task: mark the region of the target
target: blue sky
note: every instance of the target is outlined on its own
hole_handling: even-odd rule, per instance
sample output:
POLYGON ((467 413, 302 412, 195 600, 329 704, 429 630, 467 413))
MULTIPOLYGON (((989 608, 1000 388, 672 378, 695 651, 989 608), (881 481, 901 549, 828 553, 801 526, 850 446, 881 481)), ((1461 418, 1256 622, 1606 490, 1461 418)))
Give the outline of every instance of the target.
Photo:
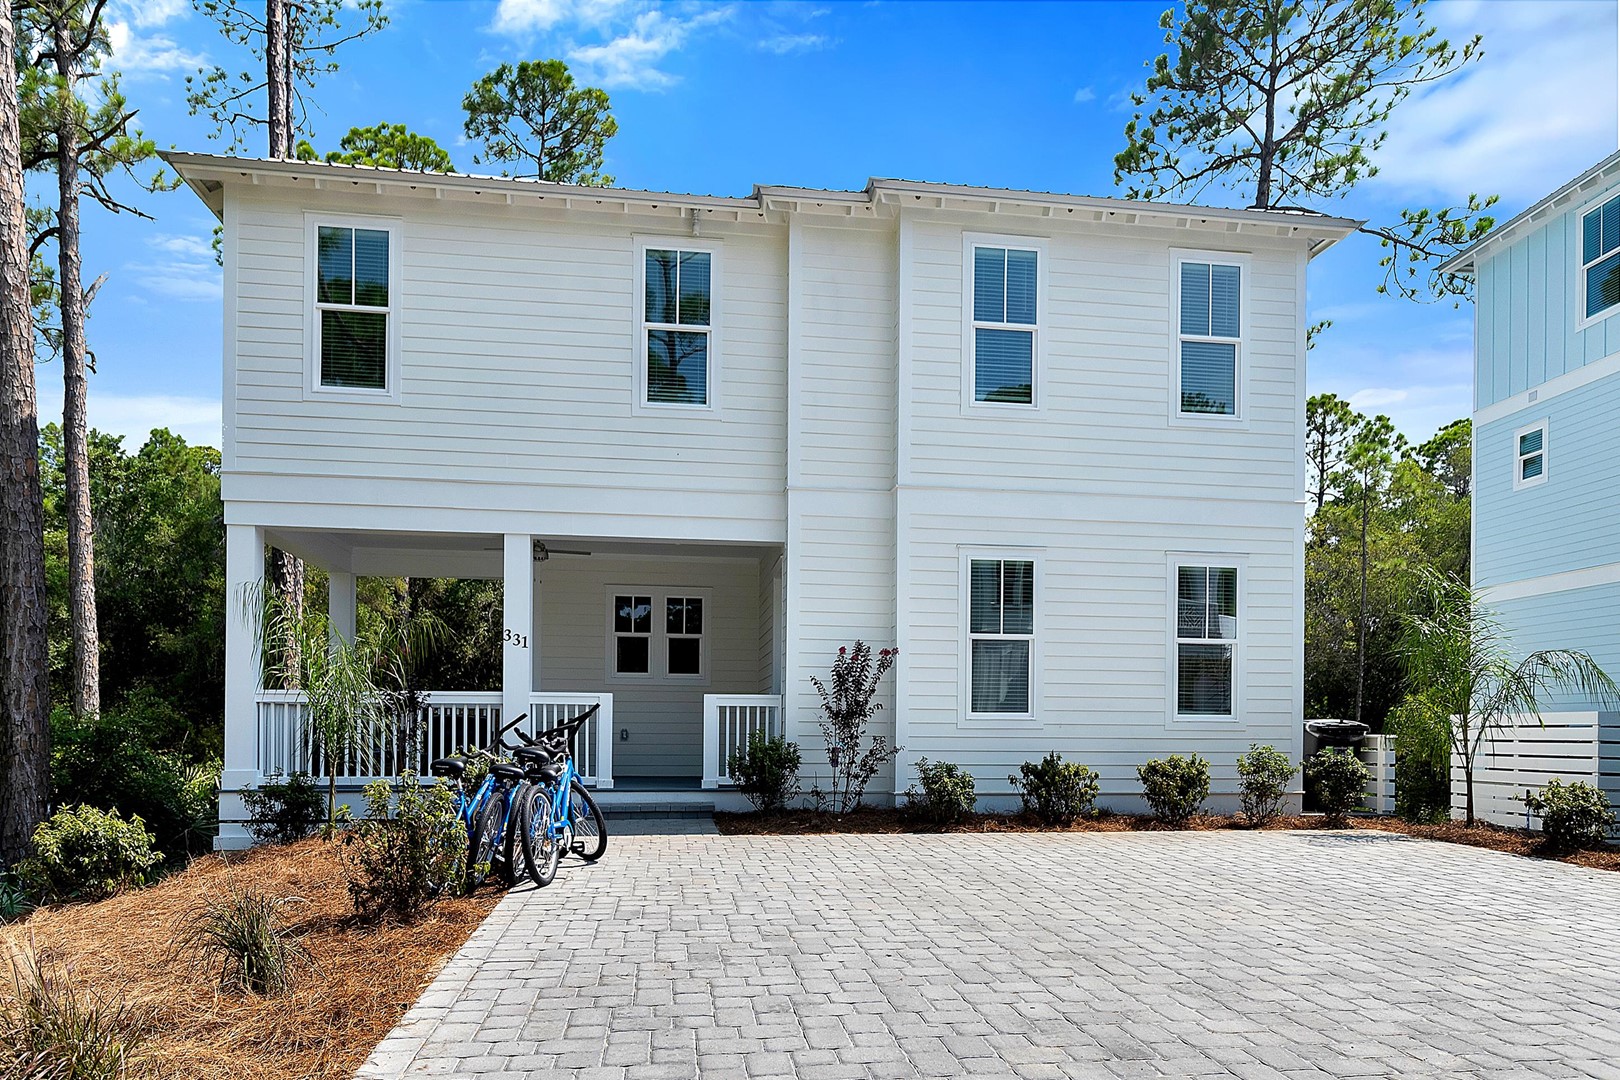
MULTIPOLYGON (((461 133, 461 97, 476 78, 503 60, 563 56, 583 81, 609 89, 621 131, 608 149, 608 168, 624 186, 736 195, 757 182, 858 189, 871 175, 1090 194, 1115 194, 1111 163, 1147 60, 1163 50, 1159 3, 649 3, 642 0, 391 0, 392 25, 342 53, 343 70, 317 88, 312 141, 324 151, 351 126, 400 121, 441 141, 464 172, 475 167, 461 133)), ((1501 194, 1502 217, 1514 213, 1616 148, 1617 136, 1617 6, 1614 0, 1433 0, 1429 17, 1452 39, 1483 33, 1485 57, 1467 72, 1410 99, 1396 115, 1375 176, 1329 210, 1376 221, 1392 221, 1401 206, 1457 202, 1471 191, 1501 194)), ((220 281, 208 247, 213 218, 189 192, 140 196, 151 222, 86 209, 85 277, 108 274, 88 326, 98 365, 89 400, 92 424, 136 441, 152 426, 167 426, 196 441, 218 444, 220 404, 220 281)), ((1471 311, 1376 296, 1378 247, 1355 237, 1315 261, 1310 278, 1310 318, 1335 321, 1310 358, 1310 388, 1338 392, 1419 439, 1470 408, 1471 311)), ((114 59, 146 131, 162 147, 216 151, 206 120, 186 115, 183 80, 203 63, 241 69, 248 61, 184 0, 113 0, 114 59)), ((42 420, 60 414, 61 371, 39 368, 42 420)), ((1243 204, 1237 193, 1210 192, 1204 201, 1243 204)))

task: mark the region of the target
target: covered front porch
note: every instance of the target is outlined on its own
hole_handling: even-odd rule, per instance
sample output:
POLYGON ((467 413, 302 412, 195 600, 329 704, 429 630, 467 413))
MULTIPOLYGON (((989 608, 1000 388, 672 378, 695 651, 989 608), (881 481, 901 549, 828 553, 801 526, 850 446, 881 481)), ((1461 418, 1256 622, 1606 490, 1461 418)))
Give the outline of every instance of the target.
POLYGON ((424 775, 432 758, 490 742, 505 720, 526 713, 525 730, 540 731, 596 706, 574 749, 584 781, 618 802, 729 788, 728 756, 755 731, 778 735, 785 729, 781 694, 784 596, 780 545, 667 542, 604 537, 374 532, 229 525, 227 562, 232 618, 227 630, 226 769, 221 804, 221 847, 247 843, 239 794, 274 773, 325 772, 309 741, 301 692, 267 687, 257 629, 246 597, 263 595, 267 548, 280 547, 327 574, 327 610, 334 635, 353 637, 358 619, 357 583, 368 577, 481 579, 500 582, 499 685, 428 690, 414 732, 380 726, 337 766, 340 787, 352 792, 374 779, 412 769, 424 775))

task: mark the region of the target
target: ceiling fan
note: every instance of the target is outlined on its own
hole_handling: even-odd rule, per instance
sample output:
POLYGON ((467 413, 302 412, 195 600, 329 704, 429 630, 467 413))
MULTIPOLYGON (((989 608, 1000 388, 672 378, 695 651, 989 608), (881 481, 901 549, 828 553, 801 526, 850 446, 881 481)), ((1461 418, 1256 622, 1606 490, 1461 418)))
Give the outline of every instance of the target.
POLYGON ((545 562, 552 554, 561 555, 589 557, 592 553, 588 551, 549 548, 544 542, 537 540, 533 542, 533 558, 535 562, 545 562))

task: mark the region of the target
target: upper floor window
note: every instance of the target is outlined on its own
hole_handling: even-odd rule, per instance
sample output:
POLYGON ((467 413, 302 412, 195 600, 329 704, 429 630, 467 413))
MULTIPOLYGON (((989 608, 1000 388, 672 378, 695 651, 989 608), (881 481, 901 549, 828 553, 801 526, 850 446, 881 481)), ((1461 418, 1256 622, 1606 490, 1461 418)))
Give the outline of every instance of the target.
POLYGON ((1028 559, 969 558, 968 564, 969 715, 1001 718, 1033 716, 1032 693, 1035 634, 1035 562, 1028 559))
POLYGON ((1229 718, 1235 715, 1235 655, 1239 634, 1238 605, 1238 568, 1228 566, 1176 565, 1176 608, 1175 715, 1194 719, 1229 718))
POLYGON ((1515 432, 1515 460, 1514 489, 1537 485, 1547 480, 1547 424, 1545 420, 1515 432))
POLYGON ((1035 380, 1037 349, 1039 251, 1033 248, 977 245, 971 246, 971 346, 972 401, 982 403, 1035 405, 1035 380))
POLYGON ((315 227, 314 385, 318 388, 366 392, 393 392, 390 374, 390 348, 393 289, 391 279, 391 229, 317 223, 315 227))
POLYGON ((1179 260, 1177 386, 1179 415, 1238 417, 1240 408, 1239 395, 1242 334, 1242 267, 1236 264, 1188 259, 1179 260))
POLYGON ((1620 306, 1620 195, 1585 213, 1582 218, 1582 275, 1584 283, 1584 318, 1594 319, 1620 306))
POLYGON ((645 404, 653 405, 711 406, 713 307, 712 301, 714 252, 703 250, 650 247, 645 250, 643 277, 643 343, 645 359, 645 404))

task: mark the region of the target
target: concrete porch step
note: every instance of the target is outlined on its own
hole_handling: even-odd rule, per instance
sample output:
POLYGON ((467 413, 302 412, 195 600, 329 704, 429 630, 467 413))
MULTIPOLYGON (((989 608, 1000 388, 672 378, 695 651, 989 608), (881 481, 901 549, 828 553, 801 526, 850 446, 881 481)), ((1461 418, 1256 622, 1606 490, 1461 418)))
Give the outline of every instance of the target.
POLYGON ((676 817, 705 818, 711 816, 716 808, 715 792, 708 791, 684 790, 670 790, 662 791, 637 789, 625 790, 612 789, 592 792, 605 815, 611 817, 676 817))

